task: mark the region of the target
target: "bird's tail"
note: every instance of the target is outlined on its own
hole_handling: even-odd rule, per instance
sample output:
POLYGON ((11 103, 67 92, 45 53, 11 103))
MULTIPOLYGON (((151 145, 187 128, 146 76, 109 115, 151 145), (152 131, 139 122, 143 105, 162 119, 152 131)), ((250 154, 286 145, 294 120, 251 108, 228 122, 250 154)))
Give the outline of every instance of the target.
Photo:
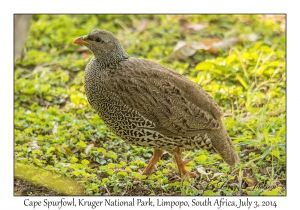
POLYGON ((220 133, 213 138, 211 139, 212 143, 213 146, 217 153, 222 157, 224 161, 232 167, 235 167, 236 164, 240 162, 240 160, 233 144, 228 134, 222 125, 222 127, 220 131, 220 133))

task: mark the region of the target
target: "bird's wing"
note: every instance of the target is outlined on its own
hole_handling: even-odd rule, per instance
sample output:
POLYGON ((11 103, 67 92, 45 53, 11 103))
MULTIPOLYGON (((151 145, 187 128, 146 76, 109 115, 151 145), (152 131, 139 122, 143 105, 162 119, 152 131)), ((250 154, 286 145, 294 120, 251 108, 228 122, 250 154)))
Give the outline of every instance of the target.
POLYGON ((203 90, 195 84, 176 72, 152 61, 141 59, 130 58, 129 60, 121 63, 119 67, 116 67, 114 74, 118 74, 118 76, 110 75, 108 84, 113 86, 109 89, 121 100, 128 106, 138 111, 144 117, 153 122, 157 126, 153 129, 162 133, 162 134, 175 136, 178 135, 194 135, 199 131, 205 129, 217 129, 221 127, 221 120, 222 113, 219 107, 213 99, 203 90))

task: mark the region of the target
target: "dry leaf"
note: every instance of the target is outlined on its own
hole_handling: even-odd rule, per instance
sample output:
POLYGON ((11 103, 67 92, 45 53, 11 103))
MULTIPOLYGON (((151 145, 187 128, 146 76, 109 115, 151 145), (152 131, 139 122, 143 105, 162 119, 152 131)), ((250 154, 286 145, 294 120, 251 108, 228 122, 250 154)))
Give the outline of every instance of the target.
POLYGON ((88 165, 90 166, 88 167, 93 168, 99 168, 100 164, 96 163, 92 163, 88 165))
POLYGON ((258 36, 258 35, 253 33, 251 34, 243 34, 239 36, 240 41, 248 41, 252 42, 257 41, 259 37, 258 36))
POLYGON ((57 133, 58 123, 59 122, 52 122, 53 126, 52 130, 52 134, 55 135, 57 133))
POLYGON ((247 113, 242 113, 241 116, 241 118, 242 116, 241 121, 245 122, 243 121, 248 121, 250 119, 254 117, 250 115, 252 114, 249 112, 245 112, 247 113))
POLYGON ((206 46, 206 51, 213 54, 217 54, 218 52, 218 51, 214 46, 214 44, 221 42, 223 40, 216 38, 212 38, 214 39, 203 40, 199 42, 206 46))
POLYGON ((267 115, 268 117, 272 117, 277 116, 281 114, 286 112, 286 110, 285 106, 283 106, 278 109, 272 112, 269 112, 267 115))
POLYGON ((239 180, 238 186, 239 184, 239 189, 242 189, 242 185, 243 175, 243 170, 240 169, 238 176, 238 182, 239 180))
POLYGON ((227 117, 232 117, 234 115, 231 113, 225 113, 222 115, 226 118, 227 117))
POLYGON ((258 181, 254 176, 252 172, 253 171, 247 170, 245 170, 245 172, 243 176, 244 181, 246 182, 248 188, 249 187, 256 186, 258 183, 258 181))
POLYGON ((74 148, 72 151, 72 153, 77 153, 79 150, 79 148, 74 148))
POLYGON ((190 43, 187 43, 183 41, 178 42, 170 56, 170 58, 175 58, 179 60, 183 60, 190 56, 194 55, 197 51, 201 49, 213 54, 217 54, 218 53, 220 49, 228 49, 233 46, 239 42, 238 38, 233 37, 231 38, 225 39, 223 40, 219 39, 215 39, 203 40, 199 42, 194 41, 190 43))
POLYGON ((218 39, 204 40, 200 42, 205 44, 210 47, 209 48, 207 51, 213 54, 217 54, 218 53, 220 49, 229 49, 235 45, 239 42, 239 39, 235 37, 229 37, 231 38, 224 39, 222 40, 218 39))
POLYGON ((142 33, 146 30, 147 26, 147 20, 146 19, 142 19, 136 27, 136 33, 138 34, 142 33))
POLYGON ((181 30, 186 33, 192 34, 196 34, 199 31, 205 28, 207 26, 203 24, 192 24, 187 21, 189 20, 183 19, 178 20, 180 21, 181 30))
POLYGON ((24 113, 26 114, 30 114, 33 113, 29 110, 28 110, 24 113))
POLYGON ((28 147, 30 147, 37 150, 41 149, 41 147, 37 145, 37 141, 35 140, 31 142, 28 142, 28 147))
POLYGON ((218 177, 224 175, 224 173, 214 173, 213 177, 211 179, 217 178, 218 177))
POLYGON ((254 177, 250 177, 246 179, 246 184, 247 182, 248 187, 252 187, 257 185, 258 183, 257 179, 254 177))
POLYGON ((72 154, 72 151, 67 147, 62 147, 65 151, 68 156, 72 154))
POLYGON ((42 65, 38 65, 33 69, 32 74, 34 74, 39 72, 43 72, 45 69, 46 68, 42 65))
POLYGON ((94 144, 89 144, 85 151, 86 154, 88 154, 94 146, 94 144))
POLYGON ((202 43, 196 42, 187 43, 183 41, 179 41, 175 47, 174 48, 173 52, 171 53, 170 58, 175 58, 179 60, 183 60, 190 56, 194 55, 198 50, 202 49, 206 50, 210 48, 203 44, 202 43))
POLYGON ((203 167, 197 168, 197 171, 201 174, 207 175, 206 176, 208 180, 209 181, 210 181, 209 176, 208 178, 209 173, 206 173, 205 169, 203 167))
POLYGON ((220 50, 227 50, 234 46, 242 41, 249 41, 253 42, 257 40, 258 36, 255 34, 250 34, 248 35, 241 35, 238 37, 231 37, 224 39, 215 38, 204 40, 199 41, 199 42, 195 41, 188 43, 187 43, 183 41, 179 41, 174 48, 173 52, 171 53, 170 58, 175 58, 179 60, 183 60, 190 56, 194 55, 198 50, 204 50, 207 52, 214 54, 218 54, 220 50))
POLYGON ((189 24, 188 26, 187 24, 187 29, 197 32, 205 28, 206 26, 202 24, 189 24))

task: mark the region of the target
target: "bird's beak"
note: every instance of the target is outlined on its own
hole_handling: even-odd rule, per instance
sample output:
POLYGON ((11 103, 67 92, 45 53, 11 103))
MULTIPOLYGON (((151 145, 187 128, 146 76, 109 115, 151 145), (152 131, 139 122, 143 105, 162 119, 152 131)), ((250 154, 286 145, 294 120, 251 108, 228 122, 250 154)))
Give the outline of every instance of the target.
POLYGON ((82 36, 84 37, 80 37, 74 40, 73 43, 74 44, 79 44, 88 45, 90 44, 86 41, 85 41, 87 38, 87 36, 82 36))

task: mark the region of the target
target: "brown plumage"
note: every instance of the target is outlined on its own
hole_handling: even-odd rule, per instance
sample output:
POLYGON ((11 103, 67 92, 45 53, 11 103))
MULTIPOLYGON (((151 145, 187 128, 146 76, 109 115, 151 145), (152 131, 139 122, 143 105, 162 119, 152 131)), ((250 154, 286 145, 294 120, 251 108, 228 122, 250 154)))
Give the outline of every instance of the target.
POLYGON ((100 30, 94 30, 90 34, 76 39, 74 44, 83 44, 93 52, 94 56, 86 67, 84 77, 84 86, 88 101, 111 130, 128 143, 139 146, 148 146, 154 148, 154 154, 143 173, 149 175, 165 150, 174 155, 180 175, 185 176, 198 177, 195 173, 190 172, 185 169, 185 164, 189 161, 183 161, 181 157, 181 149, 204 149, 217 152, 230 166, 234 166, 239 160, 233 144, 223 126, 222 119, 222 111, 214 100, 201 88, 180 74, 153 61, 135 58, 128 56, 115 36, 111 32, 100 30))

